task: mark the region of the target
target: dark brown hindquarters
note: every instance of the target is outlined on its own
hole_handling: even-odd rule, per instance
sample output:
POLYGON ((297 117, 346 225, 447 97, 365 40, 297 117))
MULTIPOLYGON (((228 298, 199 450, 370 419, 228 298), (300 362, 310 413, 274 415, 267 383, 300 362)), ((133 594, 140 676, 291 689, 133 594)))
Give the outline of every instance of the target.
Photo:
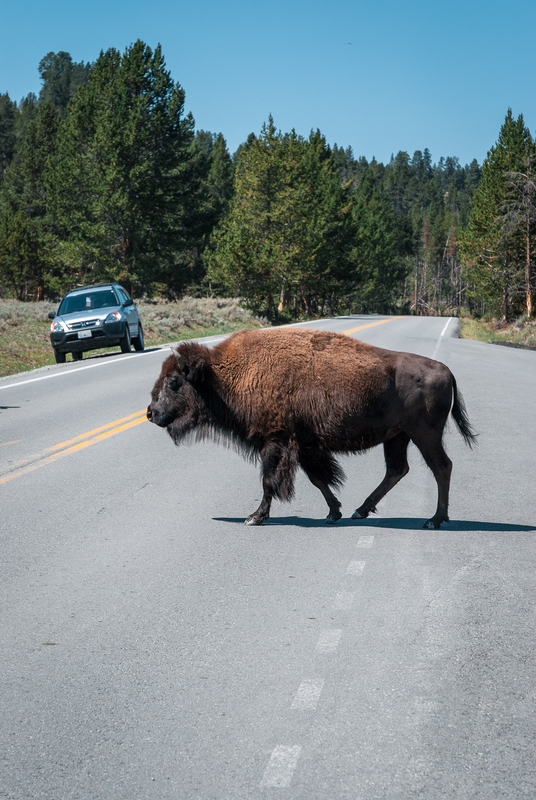
POLYGON ((457 389, 454 376, 444 365, 436 363, 433 373, 428 372, 427 379, 422 379, 424 402, 406 408, 407 416, 401 432, 384 443, 386 470, 384 479, 353 515, 353 519, 363 519, 376 510, 377 503, 410 471, 407 459, 407 448, 410 440, 416 445, 435 478, 438 492, 438 499, 435 514, 423 524, 426 529, 438 529, 442 522, 448 521, 448 507, 452 462, 447 455, 443 446, 443 434, 452 403, 452 414, 457 426, 465 440, 470 446, 476 441, 476 437, 470 425, 461 395, 457 389))

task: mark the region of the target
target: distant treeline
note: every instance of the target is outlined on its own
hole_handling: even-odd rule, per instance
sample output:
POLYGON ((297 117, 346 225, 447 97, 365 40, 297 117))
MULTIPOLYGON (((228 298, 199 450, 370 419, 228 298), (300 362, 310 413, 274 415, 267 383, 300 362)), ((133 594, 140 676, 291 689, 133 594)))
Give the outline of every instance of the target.
POLYGON ((0 95, 0 292, 24 299, 54 298, 73 286, 115 278, 137 295, 217 295, 242 297, 250 308, 273 319, 348 312, 458 313, 462 307, 506 317, 531 310, 533 237, 536 220, 533 177, 535 145, 520 116, 516 121, 509 111, 496 144, 481 168, 476 160, 463 167, 454 156, 433 163, 429 151, 400 152, 387 164, 354 157, 352 149, 329 145, 318 129, 307 138, 277 130, 272 117, 231 156, 223 135, 195 129, 194 117, 184 111, 185 91, 168 73, 161 51, 138 41, 122 54, 114 49, 102 52, 93 64, 75 63, 67 52, 50 53, 38 64, 43 86, 38 97, 31 94, 17 104, 6 94, 0 95))

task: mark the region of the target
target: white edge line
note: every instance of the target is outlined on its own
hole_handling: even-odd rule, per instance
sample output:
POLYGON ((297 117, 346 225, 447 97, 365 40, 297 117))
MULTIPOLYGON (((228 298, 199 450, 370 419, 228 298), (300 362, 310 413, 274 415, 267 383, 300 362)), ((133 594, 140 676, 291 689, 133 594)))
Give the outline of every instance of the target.
POLYGON ((431 355, 432 360, 435 359, 441 343, 449 325, 453 318, 452 317, 447 320, 441 332, 433 352, 432 357, 431 355))
POLYGON ((171 349, 184 341, 191 342, 202 342, 213 343, 222 341, 231 334, 221 334, 197 339, 185 340, 179 340, 167 344, 159 345, 150 348, 145 351, 125 356, 121 358, 107 360, 63 371, 55 371, 48 374, 34 378, 19 381, 15 383, 0 385, 0 391, 4 389, 14 388, 35 382, 37 382, 52 378, 61 377, 85 370, 108 365, 120 363, 126 360, 146 355, 151 355, 155 353, 159 353, 167 349, 171 349))
POLYGON ((0 385, 0 390, 14 388, 35 382, 42 381, 47 379, 66 376, 81 371, 113 364, 117 364, 130 359, 159 352, 171 346, 161 346, 157 349, 153 349, 121 358, 108 360, 95 364, 91 364, 64 371, 58 371, 42 376, 5 385, 0 385))

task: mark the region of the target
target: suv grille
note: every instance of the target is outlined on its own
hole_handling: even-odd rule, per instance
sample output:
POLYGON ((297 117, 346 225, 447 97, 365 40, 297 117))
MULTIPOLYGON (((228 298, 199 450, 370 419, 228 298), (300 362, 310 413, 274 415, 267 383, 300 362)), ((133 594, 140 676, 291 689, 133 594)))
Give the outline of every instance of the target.
POLYGON ((73 323, 68 326, 70 330, 76 330, 88 328, 93 327, 97 324, 98 320, 96 318, 91 320, 87 320, 73 323))

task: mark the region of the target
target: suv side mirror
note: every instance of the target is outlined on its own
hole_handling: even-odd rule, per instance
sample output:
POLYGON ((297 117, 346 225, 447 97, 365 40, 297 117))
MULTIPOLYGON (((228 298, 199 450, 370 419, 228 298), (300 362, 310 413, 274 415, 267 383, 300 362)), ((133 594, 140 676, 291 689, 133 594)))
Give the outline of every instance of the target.
POLYGON ((126 307, 134 305, 133 304, 133 300, 130 298, 128 298, 124 303, 123 305, 126 307))
POLYGON ((52 319, 51 320, 55 318, 56 314, 55 312, 49 312, 48 315, 48 319, 52 319))

